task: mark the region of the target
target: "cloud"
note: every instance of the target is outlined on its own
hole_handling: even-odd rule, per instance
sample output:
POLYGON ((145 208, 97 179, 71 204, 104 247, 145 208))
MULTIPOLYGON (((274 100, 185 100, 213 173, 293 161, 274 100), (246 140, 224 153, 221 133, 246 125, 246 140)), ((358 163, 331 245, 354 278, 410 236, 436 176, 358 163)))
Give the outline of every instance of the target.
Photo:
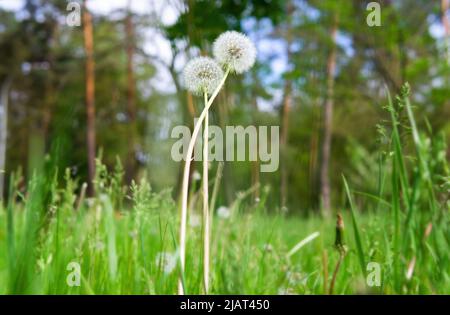
POLYGON ((17 11, 21 9, 24 5, 24 0, 0 0, 0 8, 11 11, 17 11))

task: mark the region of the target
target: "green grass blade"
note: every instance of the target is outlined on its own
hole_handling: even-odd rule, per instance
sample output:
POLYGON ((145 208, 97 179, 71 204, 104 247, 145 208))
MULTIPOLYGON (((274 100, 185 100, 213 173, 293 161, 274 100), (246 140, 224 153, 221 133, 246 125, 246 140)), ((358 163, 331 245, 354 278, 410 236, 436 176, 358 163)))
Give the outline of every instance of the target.
POLYGON ((354 232, 355 243, 356 243, 358 257, 362 272, 365 276, 366 272, 366 266, 364 256, 365 258, 364 253, 358 225, 355 213, 355 209, 352 198, 345 176, 343 176, 343 180, 345 188, 346 193, 350 204, 350 210, 352 219, 352 223, 354 232))
POLYGON ((114 212, 110 198, 108 196, 104 195, 102 199, 105 209, 106 216, 105 217, 105 228, 107 239, 107 250, 109 271, 111 278, 113 281, 116 279, 117 271, 117 265, 118 263, 116 247, 115 227, 114 216, 114 212))
POLYGON ((401 181, 400 181, 403 193, 403 198, 406 205, 409 205, 409 196, 408 185, 409 181, 405 164, 403 150, 402 150, 400 134, 398 128, 399 122, 396 116, 395 110, 392 101, 389 91, 387 89, 388 102, 388 106, 391 117, 392 125, 393 129, 392 134, 392 141, 394 148, 395 157, 395 161, 398 165, 398 169, 401 181))

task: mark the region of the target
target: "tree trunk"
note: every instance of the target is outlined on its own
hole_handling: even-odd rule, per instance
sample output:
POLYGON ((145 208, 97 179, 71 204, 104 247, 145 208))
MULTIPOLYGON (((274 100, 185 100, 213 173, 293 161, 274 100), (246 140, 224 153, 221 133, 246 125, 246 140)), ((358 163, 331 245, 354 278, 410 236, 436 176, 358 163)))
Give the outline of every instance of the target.
POLYGON ((312 114, 313 120, 311 133, 310 146, 309 171, 309 192, 311 203, 311 207, 315 209, 315 208, 320 207, 319 188, 319 176, 318 167, 319 145, 319 138, 321 127, 321 120, 320 105, 318 100, 315 100, 312 105, 312 114))
MULTIPOLYGON (((282 208, 286 207, 287 203, 288 195, 288 172, 286 163, 288 138, 289 128, 289 114, 291 105, 292 91, 292 83, 290 79, 286 79, 284 88, 284 92, 282 108, 281 115, 281 141, 280 145, 282 150, 282 155, 280 179, 280 192, 281 206, 282 208)), ((288 64, 291 61, 292 53, 291 47, 292 43, 292 24, 291 26, 292 15, 294 11, 294 6, 292 2, 289 2, 287 6, 287 23, 286 25, 285 36, 287 48, 287 59, 288 64)))
POLYGON ((282 153, 281 174, 280 193, 281 203, 281 207, 286 207, 287 202, 288 190, 288 174, 286 162, 287 149, 289 126, 289 113, 291 105, 291 91, 292 89, 290 81, 286 81, 284 91, 284 95, 282 111, 281 128, 281 143, 282 153))
MULTIPOLYGON (((174 65, 175 55, 174 55, 171 66, 170 72, 175 85, 178 97, 180 101, 180 106, 182 107, 183 119, 184 123, 191 129, 191 135, 194 128, 194 121, 196 116, 196 112, 194 104, 193 95, 189 91, 185 92, 182 88, 177 75, 175 71, 174 65)), ((193 28, 192 30, 193 22, 193 12, 195 3, 191 0, 185 1, 187 7, 186 9, 187 15, 186 32, 188 36, 188 41, 187 46, 185 51, 189 57, 189 49, 191 45, 190 42, 193 37, 193 28)), ((182 182, 184 167, 184 163, 179 163, 179 167, 177 181, 175 188, 177 195, 177 199, 181 197, 182 187, 182 182)), ((195 169, 195 162, 190 169, 190 175, 190 180, 195 169)))
MULTIPOLYGON (((253 195, 253 202, 254 202, 260 198, 260 167, 259 154, 256 154, 256 161, 252 161, 251 172, 252 187, 255 187, 255 189, 252 195, 253 195)), ((257 119, 256 114, 258 110, 257 97, 257 95, 253 95, 253 112, 254 110, 253 117, 253 122, 257 129, 256 133, 258 141, 257 142, 255 150, 259 153, 259 132, 258 123, 257 119)), ((254 77, 254 82, 258 82, 255 74, 254 77)))
POLYGON ((94 195, 94 189, 93 182, 95 175, 96 136, 95 123, 95 81, 93 47, 93 35, 92 16, 88 11, 86 6, 87 0, 84 0, 83 15, 84 49, 85 47, 86 61, 85 68, 86 72, 86 96, 87 130, 87 152, 88 174, 88 196, 91 197, 94 195))
POLYGON ((7 134, 8 110, 8 102, 9 90, 11 81, 10 78, 6 78, 4 82, 2 83, 0 91, 0 200, 3 200, 4 184, 5 173, 6 157, 7 134))
MULTIPOLYGON (((225 197, 225 201, 227 205, 231 205, 234 201, 236 196, 235 193, 235 187, 233 179, 233 174, 232 163, 227 162, 225 157, 226 151, 224 152, 223 177, 223 185, 222 185, 225 197)), ((225 130, 226 126, 229 121, 229 111, 228 104, 230 104, 229 95, 227 92, 227 88, 225 85, 218 97, 218 102, 217 106, 218 114, 219 125, 221 130, 225 130)), ((226 150, 226 144, 224 144, 224 149, 226 150)))
MULTIPOLYGON (((49 65, 49 69, 45 81, 45 85, 44 104, 41 131, 43 139, 44 146, 43 150, 45 156, 48 147, 49 141, 49 131, 52 119, 53 109, 55 105, 55 60, 54 49, 59 47, 54 47, 58 42, 56 39, 57 26, 57 22, 53 21, 51 24, 51 30, 50 35, 48 41, 48 51, 46 57, 49 65)), ((42 157, 44 160, 44 156, 42 157)))
POLYGON ((449 9, 449 0, 441 0, 442 20, 442 24, 444 25, 444 29, 445 33, 444 38, 446 51, 447 65, 450 65, 450 22, 448 18, 447 13, 449 9))
MULTIPOLYGON (((192 133, 194 126, 194 121, 196 114, 194 105, 193 101, 193 97, 191 93, 183 91, 177 75, 174 68, 173 63, 168 69, 174 83, 178 100, 182 111, 183 122, 189 127, 192 133)), ((184 163, 179 163, 179 167, 178 172, 176 185, 174 190, 177 200, 181 195, 181 190, 184 166, 184 163)), ((196 167, 191 167, 190 170, 191 176, 195 168, 196 167)))
POLYGON ((127 46, 126 50, 127 54, 127 105, 128 123, 129 125, 128 150, 125 169, 126 179, 127 184, 129 185, 135 176, 137 166, 136 159, 137 134, 136 117, 135 84, 133 63, 134 51, 134 45, 135 43, 131 9, 131 0, 128 1, 128 13, 126 19, 126 28, 127 46))
POLYGON ((335 43, 337 31, 337 19, 335 18, 330 34, 332 44, 327 63, 327 91, 324 116, 324 130, 322 148, 321 180, 321 195, 322 207, 324 215, 329 216, 331 215, 330 191, 329 169, 331 150, 332 126, 332 122, 334 99, 334 77, 336 65, 336 45, 335 43))
MULTIPOLYGON (((258 97, 257 93, 258 85, 254 88, 252 95, 252 106, 253 108, 252 113, 252 117, 253 123, 257 129, 256 134, 258 139, 255 150, 257 151, 256 157, 256 161, 252 161, 251 166, 251 183, 252 183, 251 187, 256 187, 252 195, 253 197, 253 203, 260 199, 260 171, 259 148, 259 135, 258 110, 258 101, 257 97, 258 97)), ((256 71, 252 71, 252 78, 254 83, 258 82, 257 73, 256 71)), ((257 44, 258 40, 255 41, 257 44)), ((257 26, 258 28, 258 23, 257 26)))

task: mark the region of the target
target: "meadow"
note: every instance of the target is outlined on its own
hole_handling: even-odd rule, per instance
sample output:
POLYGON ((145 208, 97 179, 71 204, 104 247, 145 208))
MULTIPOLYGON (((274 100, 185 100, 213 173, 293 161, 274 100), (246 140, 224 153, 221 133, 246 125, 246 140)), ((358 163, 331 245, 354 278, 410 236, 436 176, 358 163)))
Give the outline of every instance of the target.
MULTIPOLYGON (((400 95, 394 100, 386 99, 386 110, 391 115, 382 135, 385 141, 379 150, 378 172, 369 176, 377 179, 377 191, 363 192, 353 189, 351 178, 341 174, 345 189, 346 206, 333 211, 342 215, 344 227, 336 225, 336 218, 313 214, 300 216, 272 208, 265 202, 271 188, 264 187, 260 198, 252 201, 250 188, 237 194, 234 202, 226 208, 212 204, 211 245, 210 294, 448 294, 450 290, 450 233, 449 210, 450 171, 445 156, 445 139, 439 136, 430 139, 428 130, 418 130, 408 95, 408 87, 404 86, 400 95)), ((0 294, 176 294, 180 271, 177 253, 178 243, 179 207, 169 190, 154 192, 145 178, 128 188, 123 185, 124 170, 119 163, 111 173, 97 158, 95 185, 96 197, 86 198, 86 185, 65 169, 64 181, 58 181, 58 170, 49 158, 43 174, 36 174, 24 190, 20 171, 11 176, 8 201, 0 208, 0 294)), ((202 294, 202 233, 200 192, 194 187, 190 192, 185 270, 181 275, 185 294, 202 294)))

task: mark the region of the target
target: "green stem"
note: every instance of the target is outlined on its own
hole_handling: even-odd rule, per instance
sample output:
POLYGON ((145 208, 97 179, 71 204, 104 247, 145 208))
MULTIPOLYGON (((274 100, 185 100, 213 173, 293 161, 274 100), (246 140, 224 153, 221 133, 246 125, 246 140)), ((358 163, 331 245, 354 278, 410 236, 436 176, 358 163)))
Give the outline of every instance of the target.
POLYGON ((332 278, 330 285, 329 294, 332 295, 334 290, 335 283, 337 276, 339 270, 344 257, 345 257, 345 252, 339 250, 339 258, 336 265, 332 278))

